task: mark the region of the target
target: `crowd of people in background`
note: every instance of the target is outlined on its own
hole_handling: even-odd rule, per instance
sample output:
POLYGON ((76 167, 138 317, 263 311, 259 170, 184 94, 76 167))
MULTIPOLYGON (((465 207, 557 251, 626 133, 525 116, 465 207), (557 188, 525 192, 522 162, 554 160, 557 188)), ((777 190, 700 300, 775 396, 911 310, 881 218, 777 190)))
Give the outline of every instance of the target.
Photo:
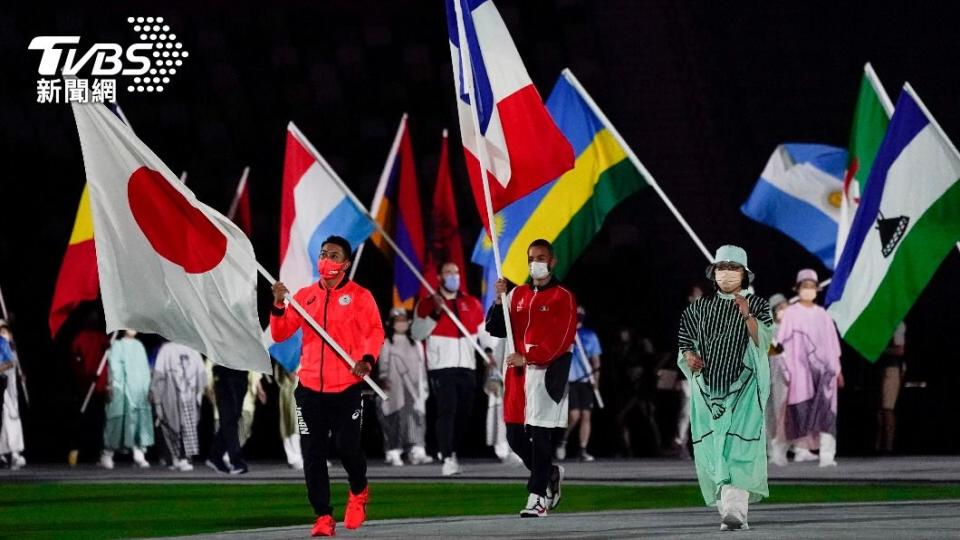
MULTIPOLYGON (((251 434, 255 409, 267 401, 264 384, 275 384, 280 438, 288 466, 299 470, 305 467, 295 393, 302 380, 276 363, 271 374, 253 374, 221 367, 183 344, 164 342, 148 351, 135 331, 108 336, 95 316, 72 338, 69 363, 74 379, 73 409, 68 417, 69 465, 77 465, 81 448, 99 448, 98 465, 112 470, 116 454, 129 454, 134 466, 149 468, 148 454, 175 471, 192 471, 197 456, 204 456, 209 466, 224 474, 242 474, 248 470, 242 448, 251 434), (198 428, 205 413, 216 429, 209 448, 201 448, 198 428)), ((509 369, 504 340, 489 334, 480 300, 460 290, 461 269, 449 262, 437 270, 438 294, 424 297, 411 310, 392 308, 382 323, 387 333, 373 374, 390 399, 376 400, 375 413, 383 441, 384 463, 393 466, 435 464, 443 477, 462 473, 460 460, 468 430, 485 425, 484 441, 501 462, 518 466, 523 460, 510 446, 509 424, 504 421, 505 395, 504 378, 509 369), (448 315, 453 312, 475 334, 466 338, 448 315), (485 398, 487 408, 475 407, 477 391, 485 398), (478 354, 472 340, 480 344, 486 354, 478 354)), ((642 455, 691 459, 691 382, 671 359, 670 349, 658 350, 653 341, 630 325, 594 329, 585 307, 579 306, 567 385, 568 408, 566 425, 551 436, 552 457, 557 463, 570 459, 595 461, 592 439, 601 405, 605 440, 603 456, 629 457, 642 455)), ((819 281, 815 270, 801 269, 789 294, 775 294, 768 299, 774 327, 768 358, 770 371, 769 394, 764 413, 768 461, 775 466, 815 460, 822 467, 836 466, 837 397, 844 384, 837 333, 828 313, 817 304, 819 281)), ((24 384, 10 327, 0 320, 0 461, 13 470, 25 466, 23 429, 20 417, 24 384)), ((880 454, 893 452, 896 433, 896 404, 906 370, 905 325, 901 323, 890 345, 872 370, 876 404, 875 449, 880 454)), ((717 293, 708 286, 693 285, 686 296, 688 306, 704 302, 717 293)))

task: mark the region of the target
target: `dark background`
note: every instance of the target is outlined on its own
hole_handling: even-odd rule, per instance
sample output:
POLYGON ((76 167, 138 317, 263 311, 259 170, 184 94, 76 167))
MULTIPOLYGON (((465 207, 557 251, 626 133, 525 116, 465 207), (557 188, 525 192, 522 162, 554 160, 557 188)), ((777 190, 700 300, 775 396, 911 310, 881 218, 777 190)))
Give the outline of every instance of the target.
MULTIPOLYGON (((370 200, 399 118, 408 111, 425 210, 432 193, 442 128, 450 128, 452 165, 467 259, 479 229, 459 147, 443 2, 353 0, 252 4, 225 1, 62 5, 39 1, 0 8, 0 149, 4 165, 0 183, 0 284, 15 318, 15 331, 35 404, 26 414, 28 453, 35 459, 61 459, 66 451, 57 423, 70 405, 64 348, 76 320, 52 343, 45 323, 56 276, 71 229, 85 176, 74 121, 68 105, 36 104, 38 52, 26 50, 36 35, 81 35, 81 44, 133 42, 126 16, 163 16, 191 55, 163 94, 117 94, 136 133, 175 171, 189 171, 188 185, 203 201, 225 211, 243 166, 250 165, 255 250, 269 269, 277 270, 279 201, 285 125, 293 119, 364 202, 370 200)), ((871 60, 893 101, 908 79, 949 135, 960 136, 960 54, 954 26, 958 13, 948 2, 776 2, 500 0, 496 3, 541 94, 546 97, 564 66, 572 69, 711 250, 723 243, 738 243, 749 251, 759 293, 787 292, 797 269, 808 266, 828 275, 815 258, 780 233, 745 219, 738 211, 775 146, 784 142, 815 142, 846 146, 863 63, 871 60)), ((655 194, 649 189, 621 204, 567 278, 608 346, 619 324, 637 327, 663 351, 671 352, 677 318, 690 284, 702 280, 705 260, 655 194)), ((960 452, 960 428, 951 419, 957 410, 951 391, 960 378, 955 343, 960 256, 952 252, 908 318, 909 379, 928 385, 905 390, 900 405, 900 450, 915 452, 960 452)), ((849 388, 841 392, 840 452, 850 454, 867 450, 872 419, 862 360, 849 350, 843 360, 849 388)), ((381 258, 369 249, 357 280, 373 289, 384 307, 390 295, 381 258)), ((597 452, 614 453, 611 412, 598 414, 597 452)), ((255 428, 255 454, 280 456, 274 428, 255 428)), ((261 282, 261 314, 266 316, 267 287, 261 282)), ((476 453, 482 453, 482 433, 475 433, 476 453)))

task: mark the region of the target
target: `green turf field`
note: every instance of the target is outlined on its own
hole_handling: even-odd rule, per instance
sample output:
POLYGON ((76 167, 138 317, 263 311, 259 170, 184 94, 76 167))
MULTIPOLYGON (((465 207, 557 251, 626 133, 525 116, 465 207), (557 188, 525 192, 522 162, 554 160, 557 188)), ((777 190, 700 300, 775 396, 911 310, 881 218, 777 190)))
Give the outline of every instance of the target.
MULTIPOLYGON (((0 485, 0 536, 23 538, 28 537, 112 538, 179 535, 228 530, 310 524, 313 519, 303 486, 295 484, 192 484, 7 483, 0 485)), ((368 516, 372 519, 515 513, 526 500, 523 484, 445 483, 377 483, 372 485, 368 516)), ((703 505, 696 485, 663 486, 567 485, 559 512, 687 507, 703 505)), ((855 502, 960 498, 960 485, 833 485, 772 485, 770 503, 855 502)), ((343 482, 333 485, 335 516, 340 520, 347 487, 343 482)))

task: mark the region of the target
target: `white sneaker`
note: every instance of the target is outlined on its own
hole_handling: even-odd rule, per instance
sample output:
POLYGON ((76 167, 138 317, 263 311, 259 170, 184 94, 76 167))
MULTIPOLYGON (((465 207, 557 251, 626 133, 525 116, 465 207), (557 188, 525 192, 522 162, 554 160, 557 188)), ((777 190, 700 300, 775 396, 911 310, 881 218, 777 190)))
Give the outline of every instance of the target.
POLYGON ((546 498, 535 494, 529 494, 526 506, 521 510, 519 514, 521 518, 530 518, 545 517, 547 514, 547 509, 548 503, 546 498))
POLYGON ((413 446, 410 451, 408 457, 410 464, 415 465, 430 464, 435 460, 430 456, 426 454, 425 449, 421 446, 413 446))
POLYGON ((444 459, 442 466, 442 476, 449 476, 458 475, 462 473, 462 469, 455 457, 448 457, 444 459))
POLYGON ((11 456, 11 462, 10 466, 12 470, 18 470, 22 468, 26 465, 26 460, 21 454, 17 453, 13 453, 11 456))
POLYGON ((581 451, 580 460, 580 461, 585 462, 593 462, 595 461, 595 457, 591 455, 584 450, 585 451, 581 451))
POLYGON ((722 531, 734 531, 738 530, 743 531, 748 531, 750 526, 745 522, 733 525, 730 525, 722 521, 720 529, 722 531))
POLYGON ((176 464, 178 471, 183 472, 188 472, 193 470, 194 468, 190 460, 186 459, 180 459, 176 464))
POLYGON ((812 453, 809 449, 803 448, 796 448, 794 454, 793 462, 804 462, 817 461, 819 460, 818 456, 812 453))
POLYGON ((519 455, 511 451, 500 460, 502 464, 511 466, 516 467, 523 466, 523 462, 519 455))
POLYGON ((771 456, 768 463, 780 467, 785 467, 788 463, 786 457, 782 456, 771 456))
POLYGON ((397 449, 387 450, 385 457, 385 463, 388 465, 397 467, 405 465, 404 464, 401 458, 401 450, 397 449))
POLYGON ((821 460, 819 464, 819 467, 823 468, 832 467, 836 467, 838 464, 836 460, 821 460))
POLYGON ((297 470, 303 470, 304 466, 304 464, 302 460, 294 460, 288 464, 292 469, 297 470))
POLYGON ((135 446, 132 451, 133 461, 138 467, 143 468, 149 468, 150 466, 149 462, 146 459, 143 450, 135 446))
POLYGON ((114 469, 114 464, 113 457, 112 453, 108 453, 104 452, 101 456, 99 463, 99 466, 105 469, 110 470, 114 469))
POLYGON ((558 446, 555 450, 555 457, 557 461, 562 461, 566 459, 566 448, 565 443, 564 445, 558 446))

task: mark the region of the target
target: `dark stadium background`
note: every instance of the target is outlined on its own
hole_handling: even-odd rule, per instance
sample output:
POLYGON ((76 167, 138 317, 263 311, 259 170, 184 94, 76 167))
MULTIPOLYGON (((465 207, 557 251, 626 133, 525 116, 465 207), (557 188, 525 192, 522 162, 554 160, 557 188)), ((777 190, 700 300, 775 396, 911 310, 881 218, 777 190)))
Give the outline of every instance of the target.
MULTIPOLYGON (((65 422, 71 408, 65 346, 78 321, 70 321, 58 341, 50 341, 46 323, 53 287, 73 221, 85 174, 70 107, 36 103, 38 52, 26 50, 35 35, 81 35, 83 44, 133 41, 126 16, 163 16, 192 55, 163 94, 119 94, 119 100, 135 131, 175 171, 189 171, 188 186, 204 201, 225 211, 243 166, 252 166, 253 244, 265 265, 277 269, 279 197, 285 127, 293 119, 365 202, 370 200, 400 115, 408 111, 425 209, 432 193, 442 128, 450 128, 453 172, 467 258, 480 226, 466 183, 458 139, 443 2, 433 1, 175 2, 158 3, 5 3, 0 10, 0 145, 0 282, 10 310, 34 405, 24 412, 28 458, 61 461, 66 457, 65 422)), ((723 243, 738 243, 748 250, 761 295, 787 291, 798 268, 811 266, 828 275, 813 257, 782 234, 747 220, 738 210, 777 143, 816 142, 845 146, 864 61, 871 61, 893 100, 908 79, 953 140, 960 141, 960 55, 950 3, 726 2, 655 0, 556 1, 500 0, 496 3, 541 94, 546 98, 562 68, 571 67, 711 250, 723 243)), ((650 189, 618 207, 567 278, 609 349, 619 324, 637 327, 664 352, 672 351, 676 320, 690 284, 703 281, 704 258, 650 189)), ((952 252, 908 318, 908 380, 916 382, 901 397, 899 444, 903 452, 960 452, 955 386, 960 379, 957 344, 960 256, 952 252)), ((841 394, 839 428, 840 454, 862 453, 871 445, 873 397, 864 389, 864 361, 848 350, 843 359, 848 386, 841 394)), ((258 414, 248 455, 264 458, 281 457, 273 403, 258 414)), ((368 249, 358 275, 386 307, 390 285, 384 259, 368 249)), ((609 455, 617 444, 611 411, 598 412, 594 438, 598 455, 609 455)), ((478 401, 470 455, 493 455, 482 446, 484 399, 478 401)), ((666 400, 660 410, 664 432, 674 404, 666 400)), ((270 295, 261 281, 261 314, 265 317, 270 295)), ((371 453, 378 445, 376 432, 366 433, 371 453)), ((479 286, 479 273, 472 268, 472 285, 479 286)), ((603 372, 609 384, 612 364, 603 372)))

